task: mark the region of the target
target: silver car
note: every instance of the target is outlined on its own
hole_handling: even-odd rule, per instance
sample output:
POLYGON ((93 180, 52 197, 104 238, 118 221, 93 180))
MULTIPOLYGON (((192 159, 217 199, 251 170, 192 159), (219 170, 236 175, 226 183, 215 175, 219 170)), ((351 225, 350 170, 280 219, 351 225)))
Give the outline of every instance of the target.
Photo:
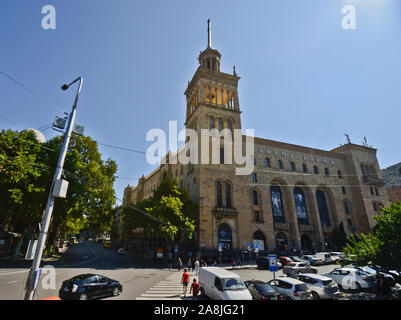
POLYGON ((287 276, 291 276, 292 274, 305 273, 312 273, 317 274, 318 270, 315 268, 310 266, 309 264, 301 262, 294 262, 287 264, 283 269, 283 273, 287 275, 287 276))
POLYGON ((316 274, 293 274, 292 277, 305 283, 311 291, 314 300, 323 299, 338 299, 340 296, 340 294, 338 286, 331 278, 323 276, 316 274))
POLYGON ((323 265, 323 261, 322 259, 317 257, 313 255, 303 255, 299 257, 302 259, 308 261, 311 265, 315 266, 319 265, 323 265))

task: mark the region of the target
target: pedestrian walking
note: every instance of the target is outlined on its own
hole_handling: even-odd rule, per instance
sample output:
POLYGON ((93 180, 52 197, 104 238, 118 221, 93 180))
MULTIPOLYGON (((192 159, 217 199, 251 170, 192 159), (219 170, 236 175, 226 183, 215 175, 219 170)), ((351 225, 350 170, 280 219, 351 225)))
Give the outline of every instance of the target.
POLYGON ((189 279, 189 275, 186 268, 185 270, 184 268, 184 272, 182 276, 181 282, 183 286, 183 292, 185 298, 186 296, 187 290, 189 279))
POLYGON ((180 256, 178 259, 178 271, 181 271, 183 264, 183 263, 180 256))
POLYGON ((191 283, 190 294, 192 293, 193 295, 193 300, 197 300, 200 287, 200 285, 194 277, 193 281, 192 285, 191 283))
POLYGON ((235 265, 235 260, 236 259, 232 258, 232 269, 235 269, 236 263, 235 265))
POLYGON ((200 264, 199 259, 197 259, 194 264, 195 268, 195 272, 197 276, 199 273, 200 264))

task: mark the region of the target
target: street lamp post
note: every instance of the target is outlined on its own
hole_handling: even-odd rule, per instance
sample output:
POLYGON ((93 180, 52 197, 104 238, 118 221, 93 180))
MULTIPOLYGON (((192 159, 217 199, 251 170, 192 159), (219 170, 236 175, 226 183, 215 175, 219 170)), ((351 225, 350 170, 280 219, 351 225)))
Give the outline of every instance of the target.
POLYGON ((39 269, 47 234, 49 228, 52 212, 54 207, 55 197, 54 192, 53 194, 55 184, 61 179, 62 172, 64 163, 68 148, 69 143, 71 136, 76 115, 76 111, 79 97, 81 91, 83 79, 80 77, 69 84, 65 84, 60 88, 65 91, 73 84, 79 80, 79 86, 71 113, 69 117, 65 136, 59 158, 56 170, 53 177, 52 184, 49 194, 45 213, 40 231, 34 258, 26 286, 25 300, 33 300, 35 289, 35 280, 38 275, 39 269))

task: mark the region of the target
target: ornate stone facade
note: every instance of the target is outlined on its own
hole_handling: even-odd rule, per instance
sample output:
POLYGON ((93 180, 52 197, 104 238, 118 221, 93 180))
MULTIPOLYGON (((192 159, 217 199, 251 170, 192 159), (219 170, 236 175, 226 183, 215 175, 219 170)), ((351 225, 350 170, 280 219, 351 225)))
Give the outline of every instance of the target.
MULTIPOLYGON (((162 164, 148 176, 141 178, 136 187, 127 186, 124 196, 124 203, 133 202, 149 197, 164 176, 177 177, 180 185, 189 190, 192 200, 199 203, 199 223, 196 237, 200 248, 216 249, 221 242, 224 247, 236 250, 247 249, 249 241, 268 251, 291 249, 323 249, 331 246, 330 237, 334 229, 342 223, 347 234, 371 232, 375 224, 373 217, 377 213, 378 205, 387 205, 389 201, 377 159, 375 149, 350 143, 329 151, 321 150, 255 137, 254 154, 255 170, 250 176, 235 175, 235 164, 162 164)), ((221 54, 211 47, 211 40, 208 46, 199 56, 200 65, 185 91, 187 105, 185 125, 200 134, 200 129, 242 129, 240 104, 238 94, 238 83, 240 79, 235 71, 231 75, 220 71, 221 54)))

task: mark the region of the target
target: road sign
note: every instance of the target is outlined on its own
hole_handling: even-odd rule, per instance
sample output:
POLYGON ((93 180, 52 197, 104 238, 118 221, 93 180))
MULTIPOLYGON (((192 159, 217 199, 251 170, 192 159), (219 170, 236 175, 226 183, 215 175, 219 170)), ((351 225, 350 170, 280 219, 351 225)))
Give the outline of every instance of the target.
POLYGON ((251 242, 248 242, 248 250, 251 250, 251 242))
POLYGON ((273 272, 277 272, 278 271, 277 260, 277 255, 274 255, 272 254, 268 256, 269 266, 269 270, 273 272))
POLYGON ((222 250, 223 244, 220 242, 218 245, 218 251, 221 252, 222 252, 223 248, 222 250))

